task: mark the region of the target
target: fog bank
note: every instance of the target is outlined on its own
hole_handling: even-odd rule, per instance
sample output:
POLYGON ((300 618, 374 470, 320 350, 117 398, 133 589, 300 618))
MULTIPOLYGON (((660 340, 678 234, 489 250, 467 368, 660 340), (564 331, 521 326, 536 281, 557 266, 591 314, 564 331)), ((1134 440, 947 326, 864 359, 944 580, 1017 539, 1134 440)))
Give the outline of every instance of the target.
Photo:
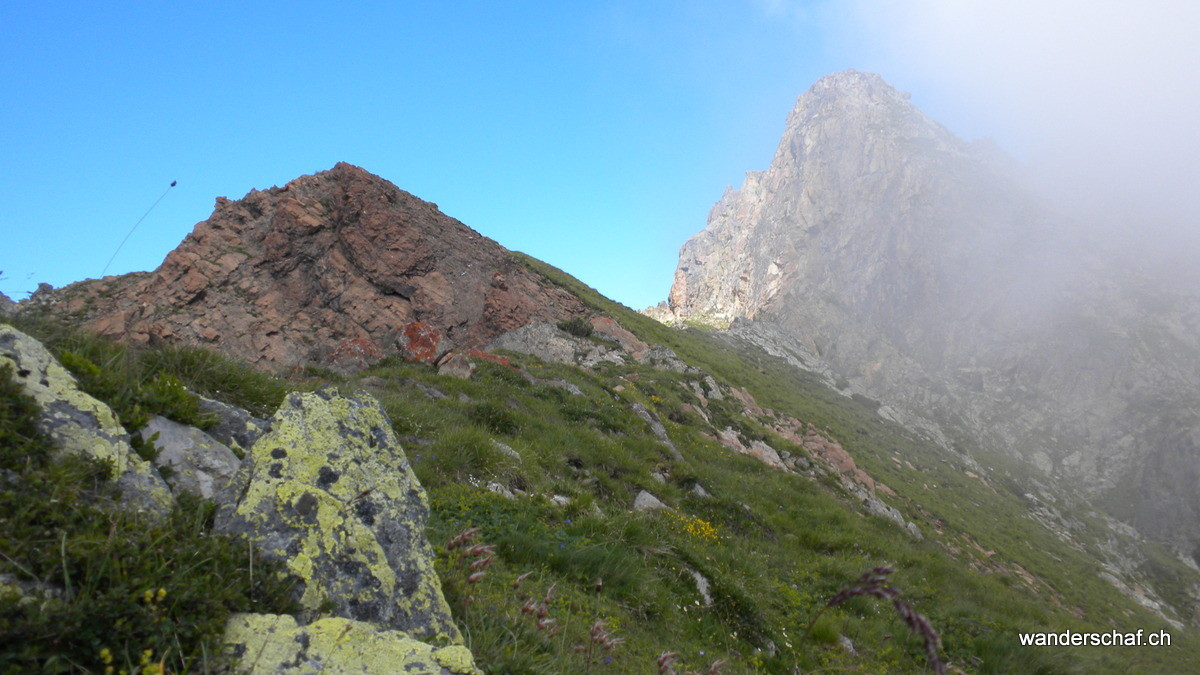
POLYGON ((987 134, 1028 164, 1038 182, 1083 215, 1091 234, 1143 247, 1157 257, 1191 258, 1179 249, 1195 250, 1200 243, 1200 44, 1200 4, 1183 0, 1010 0, 1004 3, 955 0, 851 0, 824 4, 826 20, 840 22, 840 42, 847 53, 872 53, 862 66, 879 72, 898 86, 921 92, 923 109, 961 135, 987 134))

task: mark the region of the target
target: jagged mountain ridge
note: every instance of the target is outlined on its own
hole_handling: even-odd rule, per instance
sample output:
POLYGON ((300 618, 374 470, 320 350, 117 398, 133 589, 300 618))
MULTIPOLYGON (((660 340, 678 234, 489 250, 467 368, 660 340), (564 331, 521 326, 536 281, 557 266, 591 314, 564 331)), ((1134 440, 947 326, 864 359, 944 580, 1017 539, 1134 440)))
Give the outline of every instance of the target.
POLYGON ((1171 542, 1190 554, 1200 542, 1200 414, 1200 330, 1200 301, 1155 285, 1129 261, 1103 257, 1084 234, 1023 184, 1014 166, 986 144, 963 142, 932 121, 877 75, 849 71, 822 78, 797 101, 769 170, 750 173, 740 191, 728 190, 711 212, 707 227, 683 246, 669 301, 674 319, 729 322, 738 317, 776 326, 776 334, 830 369, 848 387, 972 437, 986 447, 1019 455, 1061 481, 1080 487, 1148 535, 1171 542))
POLYGON ((213 215, 198 225, 155 271, 76 283, 33 301, 61 303, 61 309, 84 316, 90 330, 135 343, 160 340, 213 347, 261 367, 280 368, 301 365, 329 366, 330 352, 346 341, 362 340, 383 355, 397 351, 405 331, 419 321, 422 330, 435 336, 436 350, 480 347, 494 337, 535 320, 551 321, 583 315, 578 299, 541 281, 511 257, 507 250, 426 202, 355 166, 340 162, 333 169, 293 180, 281 188, 254 190, 236 202, 219 196, 213 215))

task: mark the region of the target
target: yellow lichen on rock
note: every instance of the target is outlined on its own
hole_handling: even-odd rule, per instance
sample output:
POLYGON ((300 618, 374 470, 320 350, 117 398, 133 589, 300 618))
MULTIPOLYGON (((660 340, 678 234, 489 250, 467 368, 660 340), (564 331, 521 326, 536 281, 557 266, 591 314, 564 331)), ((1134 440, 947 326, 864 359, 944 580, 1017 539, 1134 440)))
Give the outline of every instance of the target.
POLYGON ((218 529, 247 535, 266 557, 281 561, 299 580, 300 602, 311 616, 326 610, 343 617, 368 621, 409 632, 413 637, 460 644, 462 638, 453 622, 433 566, 433 551, 424 535, 429 505, 379 403, 364 392, 349 398, 329 391, 291 394, 274 416, 270 430, 253 445, 245 462, 218 501, 224 504, 217 516, 218 529))
POLYGON ((112 475, 127 502, 137 508, 156 514, 163 514, 170 510, 173 500, 169 488, 150 463, 136 455, 128 441, 128 435, 109 406, 80 390, 73 375, 58 362, 40 342, 8 325, 0 323, 0 365, 8 364, 27 395, 34 399, 41 410, 38 426, 62 452, 89 456, 108 463, 112 468, 112 475))
POLYGON ((271 673, 405 673, 416 675, 476 675, 482 672, 475 666, 471 652, 461 645, 439 648, 414 639, 402 631, 381 629, 370 623, 335 617, 320 619, 303 627, 290 615, 240 614, 232 616, 226 627, 225 642, 237 660, 235 672, 248 674, 271 673))

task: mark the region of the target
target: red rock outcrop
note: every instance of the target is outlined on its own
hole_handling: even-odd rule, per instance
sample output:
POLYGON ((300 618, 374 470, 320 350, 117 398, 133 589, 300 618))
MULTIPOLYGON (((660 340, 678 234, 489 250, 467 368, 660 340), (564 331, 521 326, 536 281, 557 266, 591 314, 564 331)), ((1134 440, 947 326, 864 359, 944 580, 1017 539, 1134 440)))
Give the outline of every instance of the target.
POLYGON ((590 321, 593 331, 616 342, 623 350, 636 360, 644 359, 650 348, 646 343, 637 338, 634 334, 623 327, 613 319, 606 317, 594 317, 590 321))
POLYGON ((167 341, 210 346, 262 367, 277 368, 310 364, 327 365, 338 346, 353 340, 368 355, 402 353, 409 358, 434 362, 449 350, 478 348, 498 335, 533 321, 556 321, 588 314, 576 296, 548 283, 513 258, 506 249, 439 211, 436 207, 355 166, 340 163, 331 170, 295 179, 283 187, 251 192, 238 202, 219 197, 211 218, 199 224, 154 272, 80 282, 58 292, 66 310, 83 314, 92 330, 132 342, 167 341))

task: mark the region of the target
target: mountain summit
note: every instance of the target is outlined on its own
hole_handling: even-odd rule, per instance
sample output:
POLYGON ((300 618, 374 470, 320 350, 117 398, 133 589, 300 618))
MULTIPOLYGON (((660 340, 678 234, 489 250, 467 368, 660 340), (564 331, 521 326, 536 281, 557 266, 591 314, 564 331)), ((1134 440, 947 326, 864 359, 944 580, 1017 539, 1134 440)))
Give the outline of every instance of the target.
POLYGON ((1019 194, 989 146, 965 143, 926 116, 878 75, 848 71, 822 78, 796 102, 769 170, 749 173, 741 190, 728 190, 710 213, 708 226, 683 246, 669 302, 678 318, 702 316, 726 322, 736 317, 755 317, 786 300, 782 295, 799 285, 816 285, 836 294, 847 310, 889 323, 902 312, 948 310, 947 299, 968 301, 962 277, 945 266, 955 263, 979 272, 978 258, 1000 255, 1014 230, 1037 229, 1029 198, 1019 194), (904 298, 885 297, 899 283, 907 286, 904 298))
POLYGON ((500 246, 426 202, 358 167, 341 162, 330 170, 298 178, 281 188, 254 190, 236 202, 218 196, 215 210, 152 272, 81 282, 54 292, 65 301, 64 310, 82 313, 96 332, 135 342, 162 340, 210 346, 259 366, 277 368, 308 364, 328 365, 331 352, 343 344, 383 355, 423 339, 429 359, 448 349, 481 347, 494 337, 535 320, 552 321, 583 315, 583 304, 574 296, 543 281, 500 246))
POLYGON ((1078 488, 1122 520, 1200 560, 1200 334, 1200 299, 1161 288, 1139 272, 1137 261, 1103 255, 1085 239, 1086 228, 1058 213, 1020 178, 1019 167, 988 143, 965 143, 929 118, 877 75, 848 71, 824 77, 797 100, 770 168, 748 174, 741 190, 729 190, 711 210, 707 227, 683 246, 669 301, 674 319, 733 325, 734 332, 826 372, 848 392, 883 400, 886 412, 923 428, 949 449, 979 448, 1019 456, 1038 468, 1041 478, 1078 488))

